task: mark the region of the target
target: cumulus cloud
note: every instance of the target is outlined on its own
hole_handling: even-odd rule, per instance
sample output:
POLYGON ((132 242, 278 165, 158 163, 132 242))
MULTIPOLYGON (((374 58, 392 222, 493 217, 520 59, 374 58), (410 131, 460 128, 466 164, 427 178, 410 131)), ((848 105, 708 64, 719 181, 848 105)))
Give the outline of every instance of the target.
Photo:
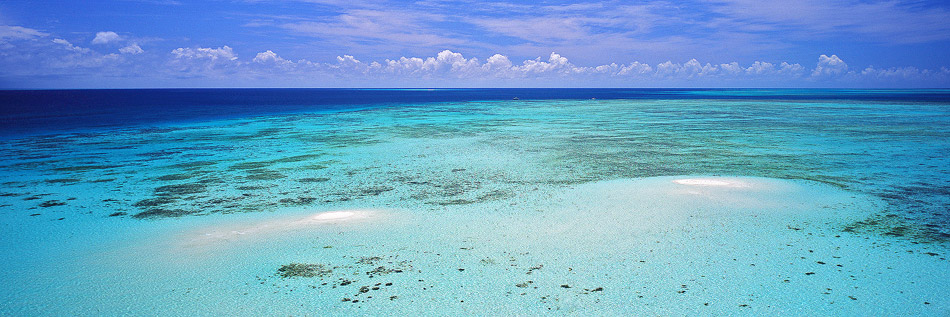
POLYGON ((262 52, 257 54, 253 61, 259 63, 283 63, 290 62, 278 56, 277 54, 270 50, 266 50, 268 51, 262 52))
POLYGON ((92 41, 93 44, 105 44, 120 41, 121 37, 117 33, 110 31, 103 32, 98 32, 95 37, 92 41))
POLYGON ((285 79, 289 77, 302 77, 313 76, 326 71, 326 68, 319 64, 303 59, 296 61, 286 60, 271 50, 266 51, 257 53, 248 65, 251 69, 249 72, 250 77, 259 78, 271 76, 278 74, 285 79))
POLYGON ((778 71, 781 74, 793 75, 800 76, 805 70, 804 66, 796 63, 794 64, 790 64, 786 62, 782 62, 778 71))
POLYGON ((120 48, 119 51, 124 54, 129 54, 134 55, 144 53, 144 50, 137 44, 133 43, 125 47, 120 48))
POLYGON ((756 61, 746 69, 746 72, 753 74, 764 74, 772 72, 775 70, 774 64, 767 62, 756 61))
POLYGON ((668 61, 657 65, 657 75, 663 77, 672 77, 685 78, 689 79, 699 77, 703 77, 717 74, 720 69, 716 66, 709 64, 711 63, 701 64, 697 59, 692 59, 682 64, 675 63, 668 61))
POLYGON ((730 62, 732 63, 725 64, 721 64, 718 66, 722 73, 727 74, 738 74, 742 73, 746 71, 746 69, 742 67, 737 63, 739 62, 730 62))
POLYGON ((574 65, 569 62, 567 58, 562 56, 559 54, 552 52, 546 61, 542 61, 540 56, 533 60, 525 60, 519 68, 520 71, 526 74, 534 73, 532 74, 555 73, 572 73, 575 69, 574 65))
POLYGON ((812 76, 831 75, 829 76, 841 75, 847 72, 848 68, 848 65, 836 55, 831 55, 830 57, 824 54, 819 56, 819 60, 816 67, 812 72, 812 76))
POLYGON ((375 62, 368 64, 367 71, 376 71, 385 74, 394 74, 411 75, 423 77, 435 77, 446 76, 454 78, 479 77, 493 70, 502 71, 510 68, 511 64, 506 57, 497 54, 491 57, 488 62, 483 64, 476 58, 466 58, 461 54, 447 50, 443 50, 434 57, 421 58, 417 57, 404 57, 394 60, 387 59, 382 63, 375 62))
POLYGON ((619 65, 615 64, 592 67, 579 67, 570 62, 567 58, 555 52, 551 53, 546 59, 538 58, 524 61, 516 66, 507 56, 500 54, 495 54, 482 61, 475 57, 467 58, 460 53, 449 50, 443 50, 434 57, 421 58, 417 57, 404 57, 394 60, 386 60, 382 63, 375 63, 365 64, 364 72, 378 72, 384 74, 396 74, 425 77, 474 78, 524 78, 554 76, 568 76, 574 74, 608 74, 615 75, 620 74, 643 73, 651 69, 649 65, 635 62, 629 65, 619 65))
POLYGON ((626 65, 622 65, 619 70, 618 75, 623 75, 634 74, 641 75, 650 73, 654 70, 650 65, 635 61, 626 65))
MULTIPOLYGON (((760 78, 775 79, 800 78, 806 69, 799 64, 783 62, 777 65, 767 62, 757 61, 747 66, 734 62, 715 65, 710 63, 702 63, 695 59, 680 63, 669 61, 655 65, 635 61, 627 64, 612 63, 594 66, 577 66, 566 57, 555 52, 551 53, 546 59, 540 57, 523 61, 519 64, 515 64, 505 55, 495 54, 483 60, 474 57, 468 58, 459 53, 448 50, 444 50, 432 57, 401 57, 397 59, 387 59, 381 62, 364 62, 350 55, 337 56, 337 62, 325 64, 321 69, 333 69, 338 76, 368 76, 378 78, 388 77, 397 78, 472 78, 476 79, 501 78, 511 79, 552 78, 591 78, 599 76, 618 79, 691 80, 705 78, 741 79, 760 78)), ((293 64, 293 62, 282 59, 270 50, 256 56, 253 62, 275 64, 293 64)))
POLYGON ((737 62, 713 63, 691 59, 684 62, 668 61, 653 65, 637 61, 586 66, 577 65, 566 57, 554 51, 545 57, 516 61, 503 54, 494 54, 485 58, 469 57, 451 50, 443 50, 431 56, 407 56, 379 61, 363 61, 348 53, 326 62, 287 59, 270 50, 261 51, 249 59, 241 59, 230 46, 212 47, 181 47, 170 51, 165 60, 148 61, 148 55, 134 59, 130 56, 145 53, 137 43, 129 43, 111 55, 75 45, 65 39, 56 38, 45 41, 26 40, 9 45, 32 45, 45 48, 33 63, 24 55, 5 55, 0 50, 0 65, 11 65, 41 65, 37 67, 16 67, 15 74, 85 74, 116 74, 173 78, 198 78, 217 79, 226 84, 240 79, 246 84, 271 86, 275 83, 317 86, 389 86, 400 85, 455 86, 487 83, 502 86, 547 85, 610 86, 669 87, 696 86, 812 86, 820 82, 852 83, 950 83, 950 69, 931 70, 909 67, 878 68, 869 66, 860 71, 853 70, 837 55, 820 55, 814 68, 808 69, 797 63, 760 61, 744 64, 737 62))
POLYGON ((170 52, 178 59, 206 59, 213 62, 221 60, 224 61, 236 61, 238 58, 231 47, 225 45, 225 46, 217 48, 178 48, 170 52))
MULTIPOLYGON (((315 77, 330 75, 340 78, 388 80, 427 79, 495 79, 530 80, 534 78, 592 79, 599 78, 622 80, 665 82, 679 82, 721 80, 736 82, 747 82, 751 80, 761 80, 779 83, 797 79, 804 79, 808 73, 805 67, 797 63, 756 61, 747 65, 742 65, 737 62, 714 64, 693 59, 680 63, 669 61, 653 65, 636 61, 626 64, 613 63, 594 66, 577 66, 563 55, 553 52, 545 58, 528 59, 516 64, 506 55, 496 54, 482 60, 475 57, 469 58, 460 53, 449 50, 444 50, 431 57, 403 57, 381 61, 364 62, 351 55, 336 56, 336 62, 322 63, 303 60, 296 61, 287 60, 270 50, 258 53, 249 63, 241 63, 230 47, 225 46, 218 48, 181 48, 171 51, 176 60, 204 61, 205 70, 212 70, 224 62, 236 67, 252 67, 257 77, 278 74, 291 74, 315 77)), ((848 71, 848 65, 836 55, 820 55, 818 63, 811 73, 811 80, 854 73, 848 71)), ((907 78, 931 72, 910 68, 877 69, 870 66, 861 73, 865 78, 889 78, 903 76, 907 78)))
POLYGON ((633 77, 640 76, 652 73, 653 69, 650 65, 638 62, 635 61, 629 64, 620 64, 614 63, 590 67, 574 67, 574 72, 580 74, 602 75, 615 76, 626 76, 633 77))
POLYGON ((508 57, 500 54, 494 54, 486 60, 486 62, 483 66, 483 68, 489 71, 493 70, 498 71, 503 71, 510 70, 513 64, 508 57))
MULTIPOLYGON (((331 68, 343 70, 348 70, 355 71, 358 73, 365 73, 367 69, 367 65, 363 63, 357 59, 353 56, 349 55, 345 55, 341 56, 336 56, 337 61, 337 65, 327 65, 331 68)), ((378 62, 373 66, 378 67, 378 62)))
MULTIPOLYGON (((385 62, 381 64, 379 63, 371 65, 371 68, 381 68, 388 72, 394 73, 413 74, 420 73, 426 70, 427 67, 425 62, 422 58, 414 57, 410 58, 402 57, 397 60, 385 60, 385 62)), ((358 62, 358 60, 353 59, 352 56, 347 56, 349 60, 343 60, 338 57, 341 64, 345 63, 352 64, 352 60, 358 62)))
MULTIPOLYGON (((165 71, 171 72, 173 76, 194 77, 227 77, 245 75, 245 71, 243 63, 238 60, 238 56, 234 53, 232 48, 228 46, 224 46, 216 48, 179 48, 175 49, 170 52, 172 58, 167 65, 169 66, 165 71)), ((251 75, 248 69, 246 75, 251 75)))
POLYGON ((385 70, 395 72, 407 71, 409 73, 421 72, 422 73, 443 73, 447 72, 462 73, 469 71, 478 64, 477 59, 466 59, 462 54, 453 52, 448 49, 438 53, 435 57, 421 58, 415 57, 409 58, 403 57, 398 60, 388 60, 380 66, 385 65, 385 70))

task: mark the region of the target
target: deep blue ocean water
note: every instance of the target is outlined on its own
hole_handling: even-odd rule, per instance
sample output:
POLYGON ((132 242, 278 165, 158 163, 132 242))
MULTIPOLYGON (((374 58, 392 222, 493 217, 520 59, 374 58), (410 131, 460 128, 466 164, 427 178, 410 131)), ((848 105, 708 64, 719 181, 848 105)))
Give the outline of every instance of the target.
POLYGON ((941 315, 949 311, 950 193, 950 90, 636 89, 170 89, 166 90, 96 90, 0 91, 0 274, 2 315, 182 314, 197 311, 213 314, 372 314, 384 309, 401 314, 498 312, 531 315, 553 311, 581 314, 808 314, 829 315, 908 314, 941 315), (292 263, 312 263, 313 276, 286 277, 277 269, 292 263))
POLYGON ((525 100, 590 99, 688 100, 693 99, 726 100, 849 100, 881 102, 950 102, 950 90, 898 90, 750 89, 746 90, 726 89, 124 89, 120 90, 0 90, 0 136, 70 132, 88 129, 120 127, 259 115, 313 111, 340 111, 371 107, 381 107, 432 102, 453 102, 521 99, 525 100))

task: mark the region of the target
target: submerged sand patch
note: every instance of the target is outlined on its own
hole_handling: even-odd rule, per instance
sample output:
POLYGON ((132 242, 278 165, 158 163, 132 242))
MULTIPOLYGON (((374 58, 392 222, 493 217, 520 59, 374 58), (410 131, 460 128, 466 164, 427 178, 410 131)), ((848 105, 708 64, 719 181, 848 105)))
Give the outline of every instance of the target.
POLYGON ((507 200, 407 210, 349 209, 252 216, 222 222, 227 215, 210 215, 204 224, 177 231, 166 253, 177 256, 172 269, 144 268, 172 290, 188 287, 189 293, 176 293, 181 302, 226 293, 241 295, 221 300, 235 303, 214 308, 217 314, 256 310, 266 314, 363 314, 380 310, 401 315, 432 313, 461 314, 482 311, 513 315, 535 315, 553 312, 581 314, 708 314, 712 315, 798 313, 825 315, 938 311, 950 303, 935 295, 945 293, 948 262, 942 258, 943 251, 843 232, 841 228, 873 211, 877 202, 868 197, 815 182, 749 177, 695 177, 691 176, 616 180, 529 190, 507 200))
POLYGON ((528 207, 542 212, 516 215, 495 226, 499 232, 485 234, 496 236, 494 240, 507 239, 506 244, 581 254, 593 252, 604 254, 621 253, 636 249, 650 243, 672 243, 687 249, 710 250, 717 245, 731 246, 756 252, 754 245, 739 245, 740 241, 753 237, 765 241, 778 241, 785 239, 789 226, 830 232, 873 211, 873 203, 846 191, 817 183, 753 177, 677 177, 611 180, 578 185, 553 194, 550 198, 528 207))

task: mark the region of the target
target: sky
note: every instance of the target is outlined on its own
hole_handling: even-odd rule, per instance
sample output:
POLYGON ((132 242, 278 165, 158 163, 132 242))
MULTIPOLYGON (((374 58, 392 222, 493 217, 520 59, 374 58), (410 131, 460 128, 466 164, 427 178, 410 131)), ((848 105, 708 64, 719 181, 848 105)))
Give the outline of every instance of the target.
POLYGON ((0 89, 255 87, 662 87, 950 88, 950 1, 875 1, 804 0, 788 1, 728 0, 671 1, 424 1, 292 0, 166 0, 44 1, 6 0, 0 2, 0 89))

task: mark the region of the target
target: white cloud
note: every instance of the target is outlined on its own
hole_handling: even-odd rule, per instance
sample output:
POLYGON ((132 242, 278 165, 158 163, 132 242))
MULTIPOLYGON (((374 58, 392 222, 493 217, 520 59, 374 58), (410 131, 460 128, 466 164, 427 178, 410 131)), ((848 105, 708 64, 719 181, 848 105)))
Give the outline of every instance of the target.
POLYGON ((129 73, 128 65, 123 57, 118 54, 102 54, 91 49, 77 46, 67 40, 59 38, 55 38, 49 42, 43 42, 45 50, 35 56, 37 60, 32 64, 35 68, 38 64, 42 68, 41 72, 48 74, 64 74, 88 76, 92 74, 112 74, 129 73))
POLYGON ((385 66, 385 70, 390 72, 397 73, 412 74, 420 72, 424 70, 425 61, 421 58, 416 57, 410 58, 402 57, 397 60, 387 60, 382 64, 372 65, 372 68, 377 68, 385 66))
POLYGON ((689 79, 697 77, 702 77, 714 75, 719 71, 718 67, 707 63, 703 65, 697 59, 692 59, 683 64, 673 63, 669 61, 657 65, 657 70, 656 75, 669 78, 684 78, 689 79))
MULTIPOLYGON (((350 55, 338 56, 336 63, 325 64, 325 69, 334 69, 338 76, 367 76, 405 79, 410 78, 494 78, 525 79, 550 77, 559 78, 591 78, 601 76, 605 78, 624 77, 634 79, 690 80, 702 78, 748 79, 755 78, 785 79, 801 77, 805 69, 800 65, 783 62, 777 66, 772 63, 757 61, 750 65, 743 66, 736 62, 715 65, 692 59, 684 63, 665 62, 654 66, 636 61, 626 64, 613 63, 587 67, 578 66, 570 62, 568 58, 557 53, 551 53, 546 60, 540 57, 515 64, 505 55, 495 54, 483 60, 476 58, 466 58, 462 54, 448 50, 444 50, 433 57, 407 57, 379 62, 363 62, 350 55)), ((268 62, 274 64, 293 63, 282 59, 269 51, 260 54, 255 58, 256 62, 268 62)))
POLYGON ((767 74, 772 72, 776 69, 772 63, 757 61, 755 61, 752 65, 745 69, 747 73, 754 74, 767 74))
POLYGON ((510 61, 508 57, 500 54, 494 54, 486 60, 484 67, 488 70, 510 70, 512 66, 512 62, 510 61))
MULTIPOLYGON (((497 78, 515 80, 528 80, 548 78, 595 80, 611 80, 622 84, 625 79, 632 82, 654 83, 721 82, 741 83, 745 82, 780 83, 803 79, 809 73, 801 64, 784 62, 776 63, 758 61, 745 65, 734 62, 715 64, 703 63, 694 58, 680 64, 669 61, 655 65, 635 61, 627 64, 614 63, 592 66, 577 66, 566 57, 553 52, 545 60, 540 57, 515 64, 505 55, 495 54, 483 60, 475 57, 468 58, 457 52, 444 50, 431 57, 403 57, 381 61, 364 62, 351 55, 338 56, 333 63, 319 63, 302 60, 296 62, 285 59, 270 50, 258 54, 253 60, 255 72, 260 76, 283 74, 316 77, 331 75, 341 79, 376 80, 402 82, 406 80, 421 79, 435 80, 440 79, 472 79, 477 80, 497 78)), ((848 72, 847 64, 835 55, 821 55, 812 77, 808 77, 811 83, 833 75, 850 80, 904 76, 908 78, 915 74, 926 75, 934 72, 910 68, 897 68, 882 70, 871 67, 860 74, 861 78, 853 77, 854 72, 848 72)), ((213 59, 210 49, 182 49, 177 54, 184 56, 202 56, 206 59, 213 59)), ((232 54, 219 53, 226 57, 232 54)))
POLYGON ((278 74, 282 77, 304 77, 326 71, 327 68, 317 63, 302 59, 295 62, 281 57, 276 53, 270 50, 257 53, 256 55, 248 65, 251 69, 250 73, 251 77, 259 78, 271 76, 278 74))
POLYGON ((848 65, 836 55, 831 55, 830 57, 824 54, 819 56, 819 60, 816 67, 812 72, 812 76, 819 76, 828 75, 832 76, 845 74, 848 69, 848 65))
POLYGON ((613 63, 591 67, 574 67, 574 72, 581 74, 617 76, 627 76, 631 77, 652 74, 653 69, 650 65, 634 61, 632 64, 621 64, 613 63))
POLYGON ((541 61, 541 56, 533 60, 526 60, 516 69, 521 72, 527 74, 533 73, 538 74, 553 72, 562 73, 572 73, 575 69, 574 65, 569 62, 567 58, 562 56, 559 54, 552 52, 547 61, 541 61))
POLYGON ((786 62, 782 62, 778 71, 781 74, 800 76, 805 72, 805 67, 797 63, 793 64, 790 64, 786 62))
POLYGON ((610 63, 612 64, 601 65, 593 67, 585 68, 584 67, 584 71, 595 74, 615 74, 619 73, 621 66, 615 63, 610 63))
POLYGON ((805 68, 800 65, 783 62, 777 67, 773 63, 760 61, 756 61, 746 67, 742 66, 738 62, 724 63, 717 66, 708 64, 702 65, 694 59, 682 65, 674 64, 670 62, 664 63, 664 73, 675 73, 688 76, 718 76, 726 78, 753 78, 758 77, 781 76, 784 78, 791 78, 800 77, 805 68))
POLYGON ((721 64, 719 65, 719 69, 725 74, 732 74, 730 75, 740 74, 746 71, 746 69, 742 67, 736 62, 730 62, 732 63, 725 64, 721 64))
MULTIPOLYGON (((47 82, 48 87, 61 87, 72 79, 103 79, 102 81, 94 80, 80 80, 79 86, 92 87, 116 78, 131 78, 138 77, 143 79, 152 78, 163 71, 157 66, 161 61, 144 58, 136 59, 134 63, 128 58, 130 54, 135 54, 142 48, 132 45, 107 52, 100 52, 93 48, 79 46, 66 39, 30 29, 18 27, 0 27, 0 31, 4 38, 0 40, 0 77, 4 76, 28 79, 32 78, 47 82)), ((73 86, 78 82, 72 81, 73 86)))
POLYGON ((510 68, 510 61, 505 57, 500 55, 492 56, 484 65, 476 58, 467 59, 461 54, 447 50, 443 50, 434 57, 421 58, 417 57, 402 57, 396 60, 386 60, 382 63, 369 64, 368 71, 377 71, 387 74, 415 75, 423 77, 432 77, 445 76, 454 78, 477 77, 486 74, 494 68, 500 70, 510 68))
POLYGON ((926 75, 931 71, 925 70, 922 71, 915 67, 893 67, 885 69, 879 69, 872 66, 869 66, 860 72, 862 75, 874 78, 883 79, 919 79, 922 75, 926 75))
POLYGON ((268 51, 258 53, 253 60, 254 62, 264 64, 271 63, 282 64, 291 63, 291 62, 278 56, 277 54, 270 50, 266 50, 268 51))
POLYGON ((22 40, 48 36, 50 34, 33 29, 18 26, 14 26, 0 25, 0 40, 13 39, 17 39, 22 40))
POLYGON ((207 77, 226 78, 245 75, 249 76, 253 75, 251 71, 242 67, 243 65, 231 47, 226 46, 215 48, 178 48, 170 52, 173 58, 168 63, 168 67, 162 71, 171 72, 172 76, 195 77, 207 77))
POLYGON ((653 69, 649 64, 642 63, 635 61, 633 63, 621 66, 620 70, 617 75, 637 74, 640 75, 652 73, 653 69))
POLYGON ((397 59, 366 63, 362 62, 351 55, 338 56, 336 64, 326 64, 327 68, 335 69, 345 74, 349 72, 378 76, 394 76, 400 78, 525 78, 590 74, 627 75, 645 74, 653 70, 649 65, 636 62, 626 65, 611 64, 594 67, 578 67, 573 64, 565 57, 556 53, 551 53, 546 60, 539 58, 524 61, 519 65, 514 65, 508 57, 500 54, 494 54, 483 61, 475 57, 467 58, 460 53, 449 50, 443 50, 433 57, 401 57, 397 59))
POLYGON ((98 32, 95 37, 92 41, 93 44, 105 44, 120 41, 121 37, 117 33, 110 31, 103 32, 98 32))
POLYGON ((342 68, 361 68, 365 65, 353 56, 349 55, 344 55, 341 57, 337 56, 338 65, 342 68))
POLYGON ((273 67, 278 67, 287 71, 294 70, 295 68, 316 66, 316 64, 306 60, 300 60, 296 62, 285 59, 281 57, 271 50, 266 50, 268 51, 258 53, 252 61, 257 64, 266 67, 268 66, 273 67))
POLYGON ((230 46, 178 48, 170 51, 163 65, 159 60, 148 61, 148 55, 134 59, 130 55, 142 54, 144 50, 135 42, 121 48, 114 54, 104 54, 91 49, 77 46, 62 38, 52 40, 16 42, 9 46, 32 45, 38 54, 6 54, 0 49, 0 64, 9 74, 68 75, 112 74, 116 76, 139 76, 144 80, 158 75, 167 78, 198 78, 219 79, 226 84, 230 79, 241 80, 246 84, 271 85, 276 82, 293 85, 334 86, 424 85, 431 86, 497 85, 501 86, 566 85, 581 83, 577 86, 711 86, 813 86, 817 83, 844 83, 848 84, 877 83, 881 85, 916 83, 937 86, 950 83, 950 71, 946 68, 932 70, 909 67, 876 68, 872 66, 853 71, 838 55, 820 55, 814 69, 807 69, 798 63, 755 61, 747 65, 736 62, 712 63, 691 59, 681 63, 669 61, 653 65, 636 61, 624 64, 614 62, 584 66, 576 65, 566 56, 553 52, 545 57, 515 61, 505 55, 493 54, 485 58, 469 57, 451 50, 443 50, 432 56, 407 56, 379 61, 361 60, 350 54, 338 56, 335 61, 319 62, 286 59, 271 50, 259 52, 251 59, 240 59, 230 46))
POLYGON ((459 73, 465 73, 473 71, 475 69, 479 68, 479 63, 476 58, 468 59, 464 58, 461 53, 456 53, 449 50, 445 50, 437 54, 436 58, 432 61, 429 60, 432 58, 426 60, 431 66, 437 69, 450 67, 448 71, 459 73))
POLYGON ((178 48, 170 52, 178 59, 207 59, 213 62, 220 60, 227 61, 234 61, 238 59, 232 48, 227 46, 216 48, 178 48))
POLYGON ((60 45, 64 48, 70 51, 78 53, 88 53, 92 51, 88 48, 84 48, 76 46, 72 44, 68 41, 64 39, 56 38, 51 41, 54 43, 60 45))
POLYGON ((124 54, 130 54, 134 55, 144 53, 144 50, 137 44, 133 43, 125 47, 120 48, 119 51, 124 54))

